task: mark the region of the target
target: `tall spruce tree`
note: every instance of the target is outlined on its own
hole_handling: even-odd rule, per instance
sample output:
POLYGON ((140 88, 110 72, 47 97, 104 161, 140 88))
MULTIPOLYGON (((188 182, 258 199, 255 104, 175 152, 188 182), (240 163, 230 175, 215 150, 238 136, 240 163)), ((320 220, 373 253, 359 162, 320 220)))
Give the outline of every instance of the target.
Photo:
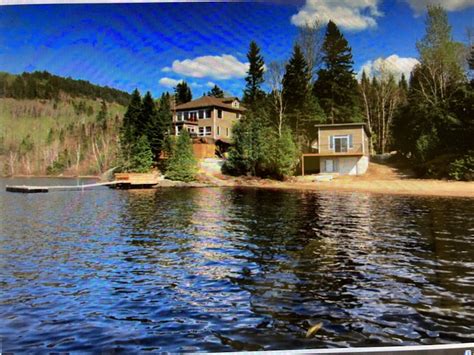
POLYGON ((182 104, 188 102, 192 100, 192 94, 191 89, 185 81, 180 81, 175 88, 175 95, 176 105, 182 104))
POLYGON ((294 47, 292 56, 286 66, 286 71, 283 77, 282 83, 283 87, 283 104, 288 121, 293 132, 301 143, 301 137, 307 135, 312 124, 323 119, 319 107, 311 94, 311 74, 301 49, 297 43, 294 47))
POLYGON ((140 94, 137 88, 132 93, 131 99, 124 117, 121 129, 121 143, 123 147, 135 143, 140 134, 137 131, 137 125, 140 118, 142 107, 142 102, 140 94))
POLYGON ((158 109, 150 122, 148 130, 148 138, 151 148, 156 159, 158 159, 163 149, 164 141, 171 131, 172 119, 172 115, 170 103, 170 97, 169 93, 163 93, 160 99, 158 109))
POLYGON ((362 118, 360 114, 358 85, 353 72, 353 63, 351 49, 347 41, 334 22, 329 21, 326 31, 325 39, 322 47, 323 53, 323 68, 318 71, 318 78, 314 85, 313 92, 327 116, 331 123, 358 121, 362 118))
POLYGON ((148 90, 143 99, 142 104, 142 108, 140 114, 140 118, 137 124, 137 129, 140 135, 145 134, 149 138, 148 130, 149 130, 152 121, 156 115, 156 105, 151 94, 148 90))
POLYGON ((218 98, 224 98, 224 93, 222 89, 219 86, 215 85, 214 86, 207 94, 207 96, 210 96, 218 98))
POLYGON ((245 78, 246 84, 243 100, 247 106, 251 106, 258 102, 266 95, 261 88, 261 86, 264 81, 264 58, 260 53, 260 49, 254 40, 250 44, 249 49, 247 56, 249 63, 249 69, 247 73, 247 77, 245 78))

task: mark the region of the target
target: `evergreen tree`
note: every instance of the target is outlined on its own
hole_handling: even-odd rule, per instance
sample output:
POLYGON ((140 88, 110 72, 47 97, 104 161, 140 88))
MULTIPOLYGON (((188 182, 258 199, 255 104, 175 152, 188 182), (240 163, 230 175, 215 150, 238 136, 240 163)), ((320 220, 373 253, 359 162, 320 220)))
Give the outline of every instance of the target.
POLYGON ((137 88, 132 93, 131 99, 124 117, 121 129, 121 143, 124 148, 130 144, 135 143, 139 135, 137 128, 141 113, 142 109, 142 102, 140 94, 137 88))
POLYGON ((283 104, 285 108, 285 113, 288 118, 291 128, 296 136, 300 138, 308 134, 311 127, 315 123, 322 120, 323 116, 318 104, 311 94, 311 74, 303 54, 299 45, 295 45, 292 56, 286 66, 286 71, 282 79, 283 89, 283 104))
POLYGON ((207 96, 212 96, 218 98, 224 98, 224 94, 223 90, 216 85, 214 85, 214 87, 208 92, 207 96))
POLYGON ((318 78, 314 85, 313 92, 327 116, 332 123, 343 122, 360 121, 361 119, 359 104, 358 85, 352 68, 353 64, 351 49, 347 41, 334 22, 329 21, 322 49, 323 51, 323 68, 318 71, 318 78))
POLYGON ((171 150, 171 155, 168 159, 166 171, 165 175, 168 179, 189 182, 195 180, 197 172, 197 162, 193 152, 191 139, 189 134, 186 130, 182 130, 177 140, 171 150))
POLYGON ((157 112, 153 115, 149 126, 147 130, 148 134, 148 138, 153 152, 156 159, 158 159, 163 149, 164 141, 171 132, 172 124, 172 115, 170 103, 170 97, 169 93, 163 93, 161 97, 159 102, 159 106, 157 112))
POLYGON ((103 99, 101 102, 101 107, 96 117, 96 121, 104 130, 107 126, 107 114, 108 114, 107 110, 107 106, 105 101, 103 99))
POLYGON ((247 56, 249 63, 249 70, 247 71, 247 75, 245 79, 246 83, 243 100, 247 106, 252 106, 265 96, 264 92, 262 91, 261 86, 264 81, 264 58, 260 53, 260 49, 256 43, 253 40, 250 44, 249 49, 247 56))
POLYGON ((131 155, 130 164, 127 170, 128 172, 141 173, 145 173, 150 171, 153 165, 153 154, 149 143, 146 135, 142 135, 137 142, 132 145, 131 150, 131 155))
POLYGON ((150 92, 148 91, 143 98, 139 121, 137 123, 137 130, 141 136, 141 134, 145 134, 150 141, 149 133, 148 131, 152 126, 152 121, 154 120, 157 113, 156 106, 150 92))
POLYGON ((180 81, 175 88, 175 93, 176 105, 179 105, 188 102, 192 100, 192 94, 191 89, 185 81, 180 81))

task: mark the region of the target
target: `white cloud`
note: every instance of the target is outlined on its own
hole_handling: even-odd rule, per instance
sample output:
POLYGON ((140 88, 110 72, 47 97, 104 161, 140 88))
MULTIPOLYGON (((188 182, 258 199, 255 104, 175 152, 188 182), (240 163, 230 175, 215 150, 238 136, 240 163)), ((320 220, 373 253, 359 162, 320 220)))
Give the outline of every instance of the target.
POLYGON ((166 77, 164 77, 159 80, 159 84, 165 87, 171 88, 175 87, 178 83, 182 82, 182 80, 178 80, 166 77))
POLYGON ((468 7, 474 6, 474 0, 406 0, 406 1, 415 13, 417 15, 419 15, 425 11, 428 5, 441 5, 445 10, 450 11, 454 11, 461 10, 468 7))
POLYGON ((208 81, 206 84, 207 87, 213 88, 216 84, 214 82, 208 81))
POLYGON ((364 64, 358 72, 357 76, 359 80, 364 70, 369 77, 378 76, 380 75, 382 71, 385 71, 393 74, 397 80, 400 78, 402 73, 403 73, 408 81, 412 70, 415 65, 420 62, 415 58, 407 57, 400 57, 394 54, 386 58, 380 57, 373 61, 369 61, 364 64))
POLYGON ((241 62, 233 56, 224 54, 220 56, 203 56, 192 59, 186 59, 181 61, 177 60, 173 61, 172 66, 163 68, 162 71, 168 72, 172 71, 179 74, 190 77, 199 78, 209 77, 224 80, 222 79, 240 78, 245 77, 248 69, 248 63, 243 63, 241 62))
POLYGON ((306 0, 305 4, 299 11, 299 12, 291 17, 291 22, 297 26, 302 26, 307 23, 311 23, 316 19, 320 21, 324 24, 331 20, 339 26, 348 30, 363 30, 370 27, 374 27, 377 25, 376 18, 383 15, 378 9, 378 4, 379 0, 333 0, 329 1, 325 0, 306 0))

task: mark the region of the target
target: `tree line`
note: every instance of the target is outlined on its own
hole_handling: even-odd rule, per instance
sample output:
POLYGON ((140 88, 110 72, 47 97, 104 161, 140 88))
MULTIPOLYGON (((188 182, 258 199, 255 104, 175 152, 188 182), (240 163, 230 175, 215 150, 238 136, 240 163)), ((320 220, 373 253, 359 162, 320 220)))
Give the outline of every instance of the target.
POLYGON ((473 70, 473 49, 467 58, 465 45, 453 41, 446 13, 441 6, 428 6, 425 37, 417 43, 420 64, 416 65, 408 82, 403 74, 399 80, 388 68, 381 67, 371 78, 364 71, 358 83, 354 72, 351 47, 334 22, 329 21, 322 37, 319 23, 308 24, 301 29, 295 42, 290 59, 286 62, 272 62, 266 65, 257 43, 251 42, 247 56, 250 63, 243 98, 243 102, 248 109, 244 118, 233 129, 234 144, 229 153, 229 158, 225 166, 229 173, 282 178, 293 174, 301 152, 308 151, 315 136, 314 125, 318 123, 336 123, 365 122, 372 132, 371 145, 373 153, 384 153, 395 149, 421 176, 444 177, 469 180, 474 178, 474 111, 473 81, 469 82, 465 68, 468 62, 473 70), (263 88, 266 83, 270 90, 266 93, 263 88))
MULTIPOLYGON (((188 181, 194 180, 197 172, 197 162, 194 156, 191 139, 187 131, 183 130, 179 137, 175 137, 172 133, 172 113, 171 108, 172 100, 176 100, 179 95, 172 96, 168 93, 163 93, 160 99, 156 103, 148 91, 142 99, 137 88, 133 93, 120 129, 120 157, 118 163, 120 170, 130 172, 148 172, 154 167, 160 168, 166 177, 173 180, 188 181)), ((185 100, 191 100, 192 96, 186 84, 178 84, 177 92, 181 88, 185 100)))
POLYGON ((116 102, 122 105, 127 105, 130 99, 130 94, 123 91, 105 86, 100 86, 92 84, 88 81, 62 77, 51 74, 46 71, 37 71, 30 73, 25 72, 20 75, 14 75, 6 73, 0 73, 0 97, 4 97, 18 99, 47 99, 45 100, 59 99, 60 93, 64 93, 74 97, 81 97, 93 99, 99 98, 108 102, 116 102))

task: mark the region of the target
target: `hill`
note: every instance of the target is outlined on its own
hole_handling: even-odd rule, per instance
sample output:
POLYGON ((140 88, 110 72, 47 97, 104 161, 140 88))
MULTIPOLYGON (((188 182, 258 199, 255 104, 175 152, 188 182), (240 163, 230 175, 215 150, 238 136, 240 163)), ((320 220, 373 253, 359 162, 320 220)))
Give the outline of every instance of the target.
POLYGON ((116 159, 119 129, 130 94, 118 90, 94 85, 85 81, 63 78, 44 72, 26 73, 18 76, 5 73, 0 73, 0 175, 46 175, 85 175, 101 173, 113 165, 116 159))
POLYGON ((104 87, 96 85, 84 80, 77 80, 70 78, 66 78, 54 75, 46 71, 37 71, 30 73, 25 72, 20 75, 15 75, 3 72, 0 72, 0 97, 19 99, 59 99, 61 94, 73 97, 80 97, 92 99, 101 99, 110 103, 115 102, 123 105, 127 105, 130 98, 130 94, 126 92, 108 87, 104 87))

